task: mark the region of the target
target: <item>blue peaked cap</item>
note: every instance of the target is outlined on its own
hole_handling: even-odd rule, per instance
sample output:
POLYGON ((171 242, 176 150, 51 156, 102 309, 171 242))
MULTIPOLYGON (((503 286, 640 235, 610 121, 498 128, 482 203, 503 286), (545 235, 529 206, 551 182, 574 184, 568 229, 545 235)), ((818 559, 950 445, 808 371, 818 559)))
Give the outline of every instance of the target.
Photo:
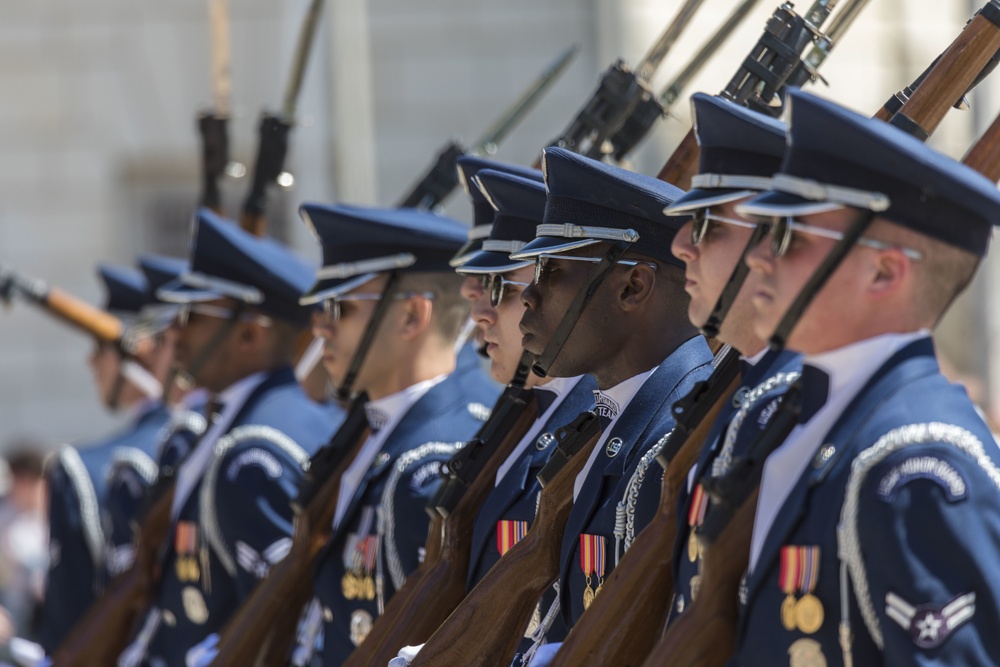
POLYGON ((452 267, 458 267, 480 249, 483 241, 489 233, 494 217, 494 209, 478 187, 473 182, 480 171, 487 169, 506 173, 542 183, 543 177, 541 170, 466 154, 459 157, 456 162, 456 167, 459 178, 473 206, 473 226, 468 232, 468 241, 456 253, 450 262, 452 267))
POLYGON ((770 187, 771 178, 780 168, 785 151, 787 126, 783 123, 718 96, 696 93, 691 99, 696 135, 699 145, 699 172, 692 180, 692 189, 676 201, 667 212, 677 214, 722 204, 751 196, 770 187))
POLYGON ((581 156, 559 147, 550 147, 543 150, 543 167, 548 195, 543 224, 536 229, 536 238, 521 250, 511 255, 512 259, 528 259, 544 253, 565 252, 611 240, 630 229, 639 236, 629 250, 677 266, 685 266, 669 252, 674 236, 689 218, 666 215, 663 211, 683 195, 684 191, 656 178, 632 172, 581 156))
POLYGON ((149 286, 143 274, 138 270, 130 267, 113 264, 101 263, 97 269, 98 274, 104 285, 106 295, 105 310, 117 315, 128 316, 135 316, 150 300, 149 286))
POLYGON ((481 274, 502 273, 533 264, 531 260, 511 260, 510 254, 522 248, 534 237, 537 226, 542 223, 546 204, 546 192, 543 182, 485 168, 475 176, 475 183, 487 198, 495 212, 494 221, 489 235, 483 242, 483 247, 458 268, 459 273, 481 274))
POLYGON ((151 254, 140 256, 137 263, 148 283, 150 293, 154 295, 154 300, 158 300, 155 295, 160 288, 178 279, 189 270, 189 263, 184 259, 159 255, 151 254))
POLYGON ((203 207, 195 215, 190 254, 190 270, 158 290, 157 294, 162 300, 174 303, 186 303, 232 297, 251 306, 260 312, 299 326, 308 324, 310 311, 299 305, 299 298, 312 286, 314 268, 283 245, 269 238, 259 238, 240 228, 236 222, 224 218, 203 207))
POLYGON ((740 206, 740 210, 749 215, 768 216, 803 215, 846 207, 870 210, 890 221, 930 237, 981 256, 986 253, 994 224, 1000 223, 1000 193, 995 184, 974 170, 933 150, 918 140, 886 123, 865 117, 824 99, 798 91, 791 91, 789 100, 790 112, 789 144, 780 172, 775 175, 771 190, 740 206))
POLYGON ((330 205, 307 203, 300 206, 300 214, 322 245, 323 265, 314 275, 315 283, 301 302, 311 304, 345 293, 384 272, 395 270, 406 272, 451 272, 450 259, 466 239, 466 227, 458 221, 426 211, 404 208, 382 208, 348 205, 330 205))

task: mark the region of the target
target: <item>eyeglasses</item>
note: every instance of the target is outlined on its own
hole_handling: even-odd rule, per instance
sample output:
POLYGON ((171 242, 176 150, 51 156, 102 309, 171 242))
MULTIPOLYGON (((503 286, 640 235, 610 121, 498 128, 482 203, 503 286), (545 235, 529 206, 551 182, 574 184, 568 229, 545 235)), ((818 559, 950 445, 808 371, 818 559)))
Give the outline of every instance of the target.
MULTIPOLYGON (((769 226, 770 245, 772 254, 776 257, 783 257, 790 247, 794 232, 803 233, 838 241, 844 239, 844 233, 808 224, 786 216, 775 218, 768 222, 763 222, 759 224, 769 226)), ((857 239, 857 244, 878 250, 896 249, 912 260, 917 261, 923 259, 923 254, 917 250, 865 237, 857 239)))
MULTIPOLYGON (((230 319, 236 314, 235 310, 222 307, 196 303, 186 303, 179 306, 174 321, 182 328, 188 325, 192 314, 219 319, 230 319)), ((270 326, 272 322, 271 318, 258 314, 245 312, 240 314, 239 320, 246 322, 255 322, 262 326, 270 326)))
MULTIPOLYGON (((322 301, 323 313, 329 322, 338 322, 342 314, 342 303, 349 302, 374 301, 380 301, 384 296, 380 293, 351 293, 326 299, 322 301)), ((392 295, 393 300, 404 300, 412 298, 421 297, 432 301, 435 295, 431 292, 403 292, 392 295)))
POLYGON ((519 282, 509 280, 498 274, 483 275, 482 282, 482 287, 484 292, 489 294, 491 307, 497 308, 502 301, 505 294, 505 287, 508 286, 524 288, 529 286, 529 283, 519 282))
POLYGON ((691 235, 691 242, 693 246, 698 246, 704 239, 708 231, 711 222, 722 223, 753 230, 757 228, 757 224, 753 222, 715 215, 710 213, 708 208, 698 209, 694 214, 691 235))
MULTIPOLYGON (((553 259, 571 261, 588 262, 597 264, 602 261, 603 257, 589 257, 573 256, 561 254, 540 254, 535 257, 534 276, 534 284, 539 284, 549 261, 553 259)), ((636 260, 620 259, 614 263, 621 266, 627 266, 632 267, 640 264, 644 264, 650 267, 655 271, 658 267, 655 263, 636 260)))

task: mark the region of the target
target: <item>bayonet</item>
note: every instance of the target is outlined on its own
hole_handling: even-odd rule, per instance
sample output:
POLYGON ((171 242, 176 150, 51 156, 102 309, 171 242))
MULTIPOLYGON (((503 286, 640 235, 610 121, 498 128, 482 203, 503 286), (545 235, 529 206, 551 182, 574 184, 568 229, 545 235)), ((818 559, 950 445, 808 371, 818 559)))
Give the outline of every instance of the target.
POLYGON ((495 153, 499 144, 516 125, 520 123, 566 69, 578 51, 578 47, 574 45, 565 51, 537 77, 513 103, 497 118, 477 144, 467 151, 455 140, 449 142, 437 155, 434 162, 424 175, 398 203, 398 207, 432 209, 439 205, 458 185, 456 162, 459 157, 467 153, 475 155, 491 155, 495 153))
POLYGON ((230 116, 231 96, 231 57, 228 0, 209 0, 209 23, 211 42, 211 74, 213 94, 213 104, 212 109, 199 115, 198 124, 202 142, 202 187, 200 205, 222 214, 222 205, 219 181, 226 172, 229 160, 229 149, 227 125, 230 116))

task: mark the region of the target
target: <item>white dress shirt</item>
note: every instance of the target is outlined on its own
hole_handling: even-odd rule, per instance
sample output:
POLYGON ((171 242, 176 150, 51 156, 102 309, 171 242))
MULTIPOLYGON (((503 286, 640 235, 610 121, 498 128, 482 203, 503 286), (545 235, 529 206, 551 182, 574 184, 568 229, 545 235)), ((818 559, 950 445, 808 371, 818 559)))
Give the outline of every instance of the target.
POLYGON ((267 372, 257 372, 234 383, 217 395, 217 399, 223 406, 221 413, 197 443, 193 452, 185 458, 178 470, 171 512, 171 518, 175 519, 198 481, 204 473, 215 445, 219 438, 227 432, 233 420, 253 391, 267 376, 267 372))
POLYGON ((598 441, 590 454, 584 467, 576 477, 573 496, 575 502, 597 457, 602 451, 621 414, 625 411, 629 403, 645 382, 656 370, 660 366, 656 366, 650 370, 632 377, 604 391, 594 390, 595 400, 599 409, 610 413, 611 421, 603 431, 598 441))
POLYGON ((880 367, 894 354, 907 345, 931 334, 926 329, 916 332, 880 335, 834 350, 817 355, 803 357, 803 364, 815 367, 827 373, 830 379, 829 394, 826 402, 807 423, 795 426, 786 439, 765 461, 752 536, 750 560, 750 572, 754 569, 768 533, 785 500, 822 444, 823 439, 853 399, 880 367))
POLYGON ((577 376, 569 378, 554 378, 545 384, 536 387, 536 389, 555 393, 555 398, 543 414, 539 415, 528 431, 505 461, 497 470, 495 481, 495 486, 499 486, 500 482, 518 460, 528 446, 535 441, 539 433, 570 392, 584 376, 577 376))
POLYGON ((443 374, 432 379, 415 384, 396 393, 369 402, 364 406, 371 422, 374 414, 378 414, 383 423, 377 431, 369 436, 352 462, 341 478, 337 503, 333 523, 334 529, 338 527, 349 505, 363 478, 387 439, 411 407, 431 389, 446 378, 448 374, 443 374))

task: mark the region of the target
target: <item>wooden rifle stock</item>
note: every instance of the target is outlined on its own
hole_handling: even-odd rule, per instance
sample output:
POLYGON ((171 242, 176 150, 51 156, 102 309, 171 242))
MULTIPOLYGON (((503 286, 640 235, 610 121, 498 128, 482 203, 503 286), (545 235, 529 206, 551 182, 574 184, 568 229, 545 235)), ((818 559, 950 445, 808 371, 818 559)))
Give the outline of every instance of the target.
POLYGON ((706 667, 724 665, 735 652, 739 586, 747 567, 759 487, 741 506, 720 536, 703 555, 700 591, 696 601, 670 627, 667 633, 650 654, 642 667, 659 667, 665 665, 681 667, 706 667))
POLYGON ((964 164, 978 171, 994 182, 1000 181, 1000 116, 998 116, 980 139, 976 142, 963 159, 964 164))
POLYGON ((539 598, 558 577, 560 568, 559 559, 563 532, 573 504, 573 488, 576 476, 582 469, 600 435, 596 431, 596 418, 592 417, 581 430, 570 436, 569 440, 577 440, 569 451, 558 450, 552 459, 558 459, 561 453, 569 459, 543 487, 535 520, 527 535, 503 556, 431 637, 412 663, 412 667, 477 667, 493 667, 510 664, 539 598), (581 447, 578 441, 585 439, 581 447))
POLYGON ((476 517, 494 485, 496 472, 527 432, 537 417, 536 403, 532 401, 521 413, 495 449, 486 467, 481 470, 448 517, 444 520, 438 515, 432 519, 427 541, 427 555, 420 567, 394 596, 362 645, 349 658, 342 667, 358 667, 387 664, 403 646, 420 644, 427 640, 464 599, 471 554, 471 540, 476 517))
POLYGON ((212 667, 243 667, 260 664, 285 667, 301 612, 313 597, 314 589, 313 581, 315 560, 332 535, 332 524, 340 488, 341 477, 356 456, 369 432, 362 399, 356 399, 344 423, 331 442, 313 457, 306 482, 297 502, 293 543, 289 554, 274 566, 229 620, 220 636, 217 655, 212 667))
POLYGON ((119 319, 109 313, 39 279, 27 277, 13 270, 7 270, 2 277, 12 287, 6 288, 11 292, 16 291, 20 293, 30 302, 42 307, 57 318, 77 329, 96 338, 100 341, 110 343, 120 343, 124 332, 124 325, 119 319))
POLYGON ((677 530, 676 508, 689 471, 695 465, 710 430, 724 404, 730 400, 738 385, 738 374, 726 386, 707 413, 690 433, 664 470, 661 497, 658 510, 651 523, 643 529, 602 586, 602 591, 568 634, 549 667, 573 667, 579 665, 619 665, 623 667, 636 667, 642 664, 658 639, 668 618, 673 587, 672 552, 677 530))
POLYGON ((140 614, 151 605, 154 592, 159 576, 161 549, 166 542, 170 524, 170 516, 175 482, 171 480, 164 485, 143 516, 137 537, 135 562, 131 568, 114 579, 105 589, 102 595, 89 608, 54 654, 52 665, 59 667, 87 667, 93 665, 116 665, 120 654, 126 647, 140 614))
POLYGON ((684 190, 690 189, 691 180, 697 170, 700 151, 695 130, 691 128, 656 177, 661 180, 674 185, 684 190))

